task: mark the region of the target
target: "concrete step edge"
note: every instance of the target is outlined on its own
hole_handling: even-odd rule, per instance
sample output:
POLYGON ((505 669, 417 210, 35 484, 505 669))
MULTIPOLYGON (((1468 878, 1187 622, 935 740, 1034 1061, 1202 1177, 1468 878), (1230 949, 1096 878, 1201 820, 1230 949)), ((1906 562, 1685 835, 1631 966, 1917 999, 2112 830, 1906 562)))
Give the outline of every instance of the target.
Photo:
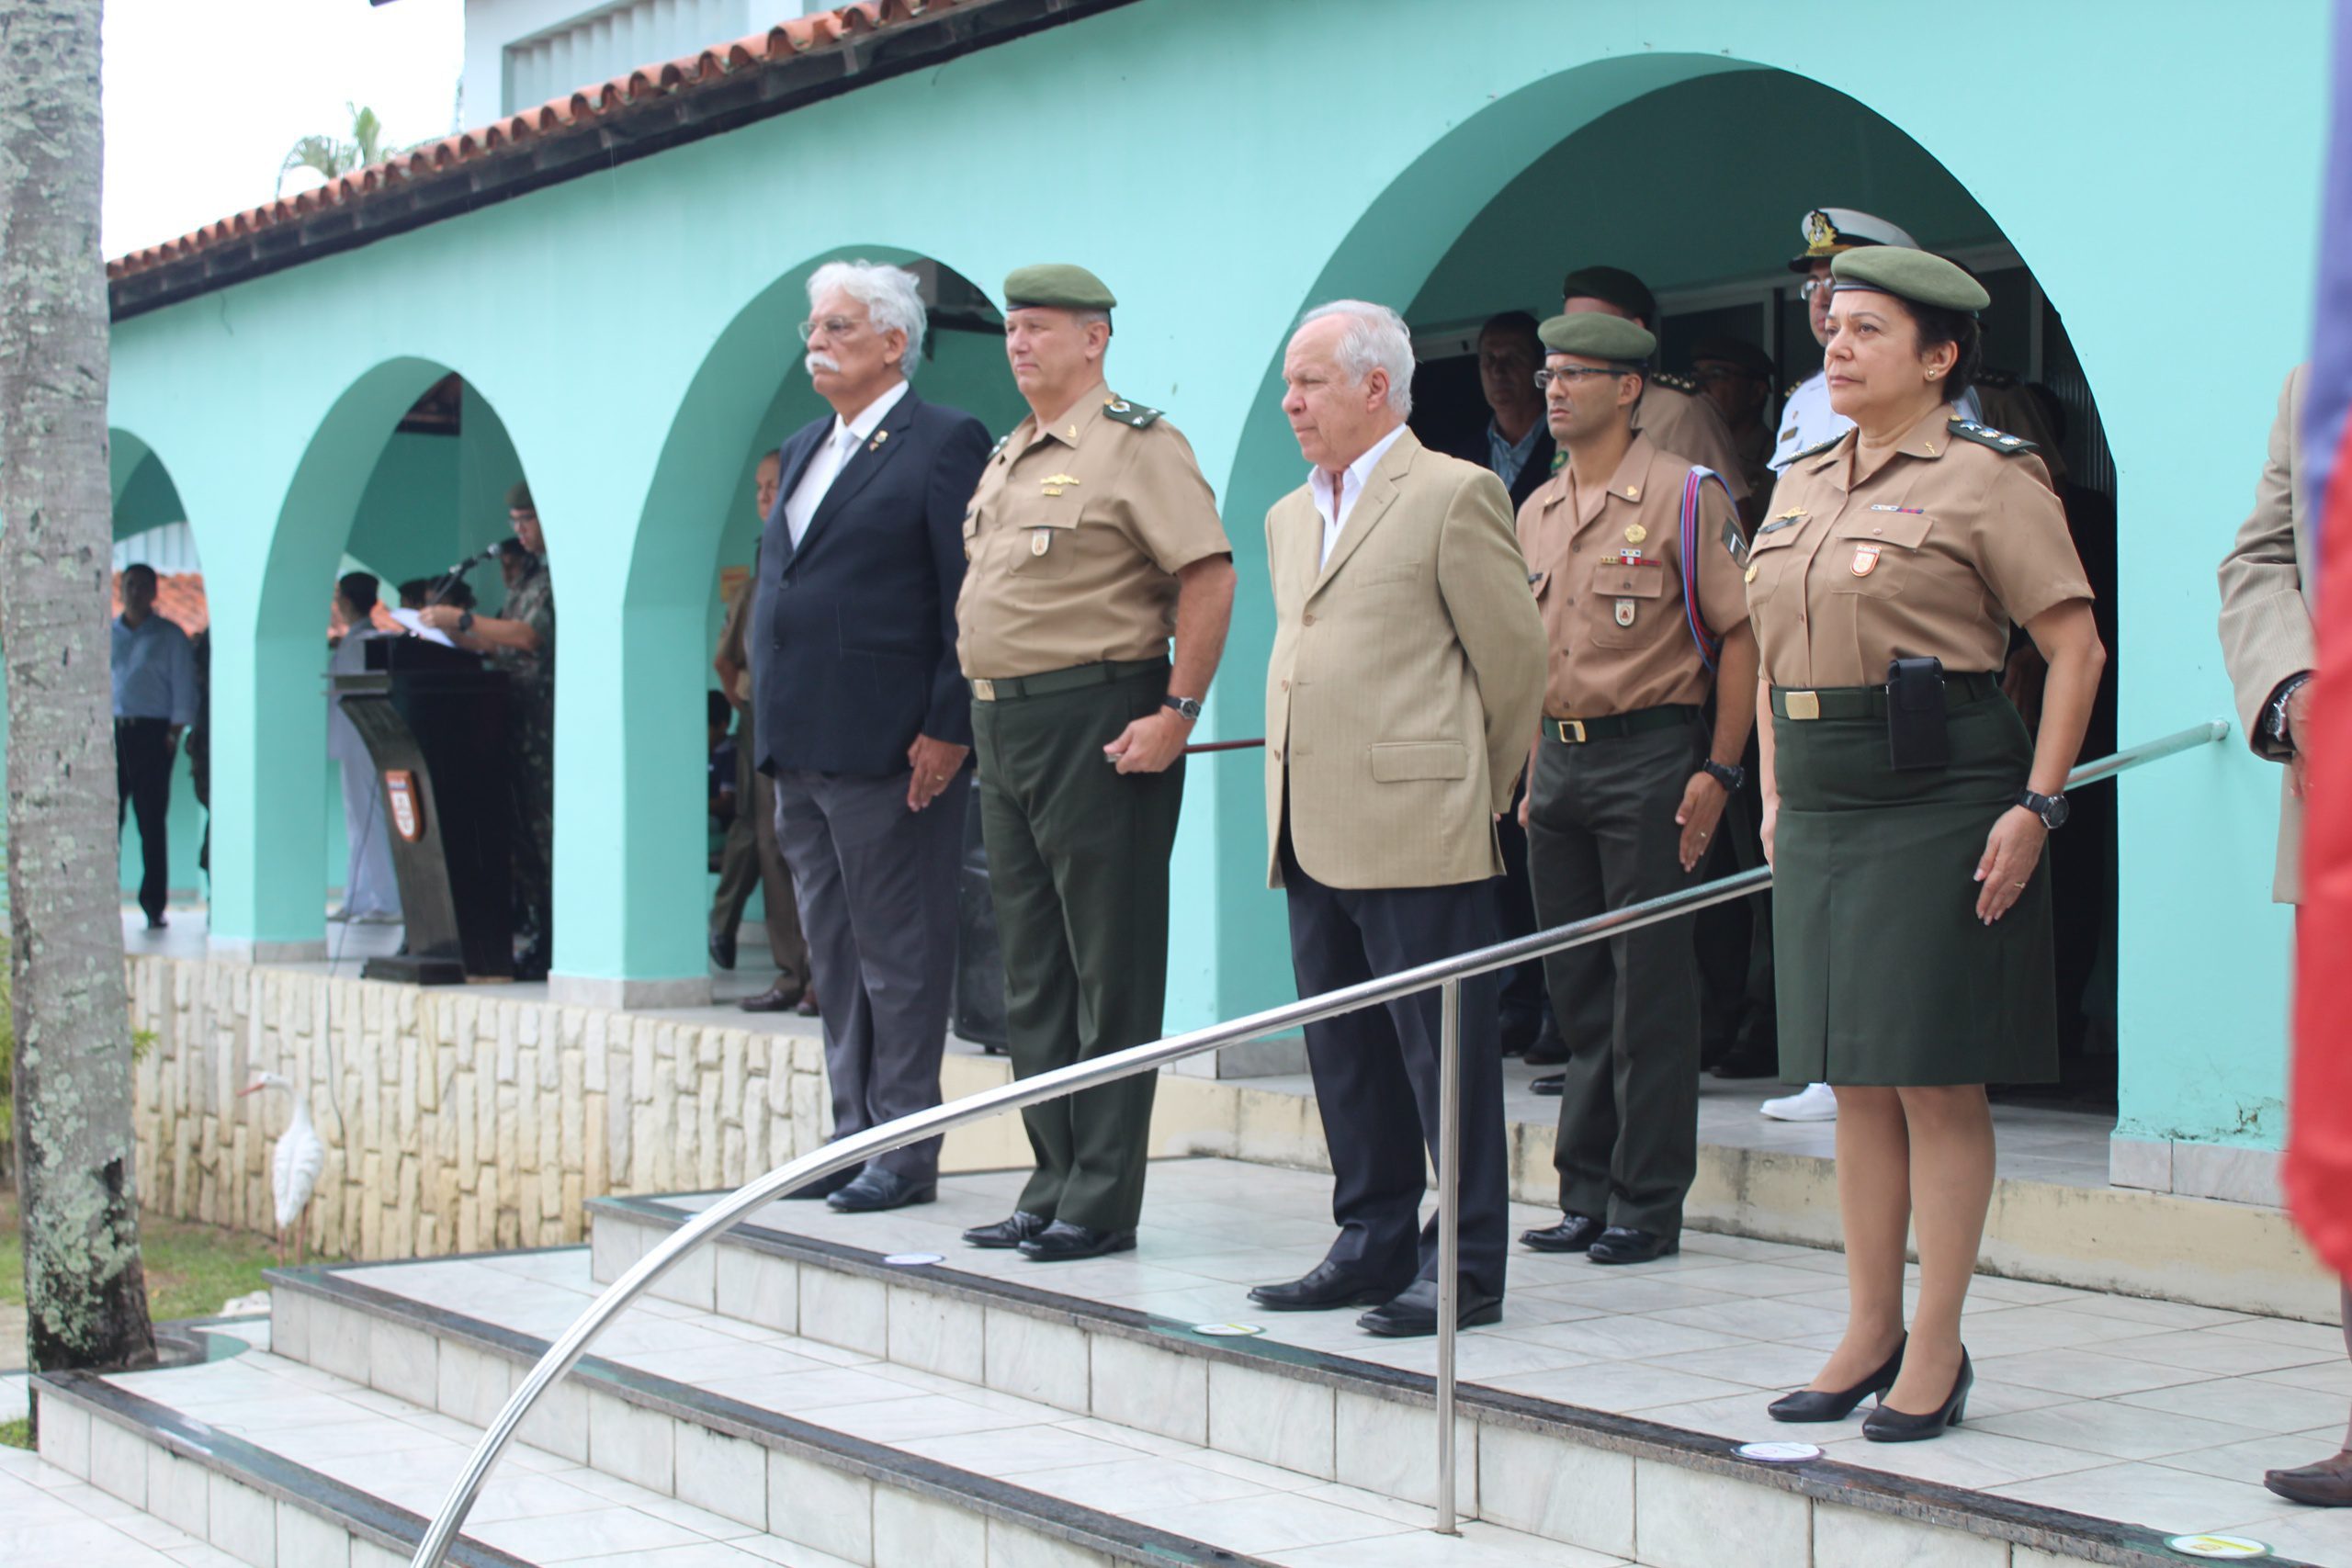
MULTIPOLYGON (((1464 1382, 1457 1391, 1458 1418, 1482 1444, 1489 1427, 1698 1473, 1828 1505, 2119 1568, 2174 1568, 2181 1560, 2159 1533, 2143 1528, 1826 1460, 1792 1467, 1740 1459, 1727 1439, 1629 1416, 1464 1382)), ((1200 1335, 1193 1325, 938 1264, 894 1266, 877 1253, 744 1222, 712 1246, 759 1254, 899 1290, 934 1294, 1073 1328, 1080 1332, 1260 1374, 1330 1386, 1338 1396, 1419 1411, 1433 1449, 1435 1380, 1430 1375, 1279 1342, 1200 1335)), ((654 1197, 605 1197, 586 1204, 596 1235, 616 1226, 659 1235, 682 1227, 687 1214, 654 1197)), ((1476 1517, 1591 1550, 1631 1555, 1623 1542, 1563 1536, 1477 1488, 1476 1517)), ((720 1312, 714 1299, 689 1283, 682 1293, 652 1292, 674 1303, 720 1312)), ((646 1249, 639 1247, 625 1255, 597 1252, 599 1283, 609 1281, 605 1260, 624 1269, 646 1249)), ((1476 1448, 1458 1440, 1467 1472, 1476 1472, 1476 1448)), ((792 1330, 826 1343, 843 1343, 799 1323, 792 1330)))
MULTIPOLYGON (((362 1568, 406 1564, 424 1535, 430 1520, 243 1438, 218 1429, 171 1406, 108 1382, 98 1374, 69 1371, 39 1375, 31 1384, 40 1406, 40 1453, 43 1460, 244 1562, 285 1562, 291 1568, 327 1568, 311 1549, 292 1545, 290 1535, 315 1541, 317 1535, 288 1518, 288 1509, 347 1538, 345 1552, 332 1560, 362 1568), (151 1452, 134 1486, 128 1477, 104 1474, 94 1455, 100 1428, 128 1432, 151 1452), (270 1556, 257 1560, 254 1529, 232 1524, 215 1505, 220 1484, 254 1494, 269 1515, 270 1556), (205 1473, 203 1523, 196 1525, 192 1506, 175 1499, 176 1471, 186 1465, 205 1473)), ((460 1536, 445 1559, 454 1568, 535 1568, 527 1560, 460 1536)))
MULTIPOLYGON (((1263 1560, 1148 1526, 641 1371, 590 1354, 550 1391, 518 1435, 525 1440, 596 1470, 708 1508, 711 1505, 600 1462, 590 1437, 594 1420, 587 1401, 602 1397, 877 1486, 939 1502, 1015 1530, 1029 1532, 1108 1562, 1148 1568, 1277 1568, 1263 1560)), ((273 1348, 281 1355, 481 1428, 503 1404, 514 1382, 547 1351, 550 1341, 368 1285, 360 1278, 372 1265, 272 1269, 266 1274, 274 1294, 323 1304, 427 1336, 501 1364, 511 1372, 487 1399, 481 1387, 470 1386, 471 1406, 450 1409, 442 1397, 450 1379, 437 1375, 431 1399, 421 1389, 392 1387, 320 1362, 308 1345, 273 1348)), ((763 1526, 783 1540, 797 1537, 763 1526)))

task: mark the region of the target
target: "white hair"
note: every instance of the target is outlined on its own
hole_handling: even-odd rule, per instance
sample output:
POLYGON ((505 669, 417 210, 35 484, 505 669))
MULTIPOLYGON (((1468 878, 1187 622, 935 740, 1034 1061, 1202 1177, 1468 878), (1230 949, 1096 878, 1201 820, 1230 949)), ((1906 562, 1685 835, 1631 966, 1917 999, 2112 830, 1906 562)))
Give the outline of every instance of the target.
POLYGON ((829 262, 817 268, 808 280, 808 291, 812 311, 821 299, 838 290, 866 307, 871 323, 877 332, 899 330, 906 334, 906 347, 899 367, 901 374, 911 378, 920 359, 927 319, 917 276, 900 267, 862 261, 829 262))
POLYGON ((1401 419, 1409 417, 1412 406, 1411 385, 1415 365, 1410 333, 1402 318, 1388 307, 1363 300, 1344 299, 1325 304, 1307 312, 1301 320, 1301 327, 1326 318, 1341 318, 1347 322, 1336 348, 1336 361, 1353 384, 1361 385, 1375 368, 1385 372, 1388 378, 1387 400, 1391 410, 1401 419))

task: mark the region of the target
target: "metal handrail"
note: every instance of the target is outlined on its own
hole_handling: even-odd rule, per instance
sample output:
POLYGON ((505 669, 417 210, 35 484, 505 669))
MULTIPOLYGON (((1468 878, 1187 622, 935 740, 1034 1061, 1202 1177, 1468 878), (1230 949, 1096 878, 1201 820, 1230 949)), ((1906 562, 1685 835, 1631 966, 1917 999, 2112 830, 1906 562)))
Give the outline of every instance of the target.
MULTIPOLYGON (((638 1260, 550 1346, 489 1427, 413 1554, 411 1568, 438 1568, 499 1457, 539 1397, 574 1366, 606 1325, 688 1253, 728 1230, 745 1215, 803 1184, 973 1122, 1148 1071, 1198 1055, 1259 1040, 1441 986, 1441 1127, 1439 1131, 1440 1257, 1436 1392, 1439 1533, 1456 1534, 1454 1425, 1458 1237, 1459 987, 1463 979, 1681 917, 1770 888, 1772 872, 1767 865, 1588 919, 1021 1079, 842 1138, 775 1168, 705 1210, 638 1260)), ((2072 790, 2228 736, 2230 725, 2215 718, 2075 769, 2066 783, 2072 790)))

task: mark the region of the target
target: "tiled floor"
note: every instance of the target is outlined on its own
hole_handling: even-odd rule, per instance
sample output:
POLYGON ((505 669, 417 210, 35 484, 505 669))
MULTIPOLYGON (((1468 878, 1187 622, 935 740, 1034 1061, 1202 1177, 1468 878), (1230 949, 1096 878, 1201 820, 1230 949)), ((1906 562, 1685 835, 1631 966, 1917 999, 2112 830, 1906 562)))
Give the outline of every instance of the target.
MULTIPOLYGON (((2333 1327, 1982 1276, 1973 1288, 1965 1334, 1979 1373, 1966 1427, 1939 1441, 1900 1447, 1867 1443, 1854 1420, 1802 1434, 1846 1461, 2173 1531, 2233 1529, 2313 1562, 2352 1563, 2352 1514, 2298 1508, 2260 1487, 2265 1468, 2307 1462, 2336 1450, 2352 1410, 2352 1364, 2333 1327)), ((1680 1254, 1641 1268, 1611 1269, 1514 1249, 1503 1323, 1462 1336, 1457 1367, 1464 1381, 1644 1417, 1737 1441, 1792 1435, 1763 1413, 1770 1396, 1806 1382, 1842 1328, 1845 1297, 1840 1254, 1738 1237, 1687 1233, 1680 1254)), ((1293 1278, 1319 1260, 1330 1235, 1328 1177, 1204 1158, 1154 1164, 1138 1250, 1111 1258, 1052 1267, 960 1245, 960 1229, 1002 1217, 1022 1181, 1018 1172, 948 1178, 938 1203, 879 1215, 842 1216, 807 1201, 773 1204, 757 1224, 883 1252, 937 1252, 954 1267, 1182 1319, 1256 1323, 1271 1338, 1426 1372, 1433 1370, 1433 1341, 1382 1341, 1353 1327, 1354 1314, 1254 1314, 1244 1295, 1249 1283, 1293 1278), (1247 1209, 1246 1239, 1237 1240, 1236 1214, 1247 1209)), ((1514 1205, 1513 1231, 1556 1216, 1514 1205)))

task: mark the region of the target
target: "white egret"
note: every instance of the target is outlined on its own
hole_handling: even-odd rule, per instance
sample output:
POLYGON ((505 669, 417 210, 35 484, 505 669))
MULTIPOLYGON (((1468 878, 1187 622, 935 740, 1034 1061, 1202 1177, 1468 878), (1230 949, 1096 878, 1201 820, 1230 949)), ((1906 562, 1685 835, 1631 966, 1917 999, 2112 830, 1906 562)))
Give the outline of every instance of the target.
POLYGON ((326 1149, 313 1124, 308 1104, 288 1078, 273 1073, 257 1071, 251 1085, 239 1092, 240 1099, 273 1088, 288 1090, 292 1108, 291 1121, 278 1140, 271 1167, 279 1263, 285 1262, 285 1236, 289 1227, 296 1234, 298 1263, 301 1259, 304 1238, 302 1220, 325 1160, 326 1149))

